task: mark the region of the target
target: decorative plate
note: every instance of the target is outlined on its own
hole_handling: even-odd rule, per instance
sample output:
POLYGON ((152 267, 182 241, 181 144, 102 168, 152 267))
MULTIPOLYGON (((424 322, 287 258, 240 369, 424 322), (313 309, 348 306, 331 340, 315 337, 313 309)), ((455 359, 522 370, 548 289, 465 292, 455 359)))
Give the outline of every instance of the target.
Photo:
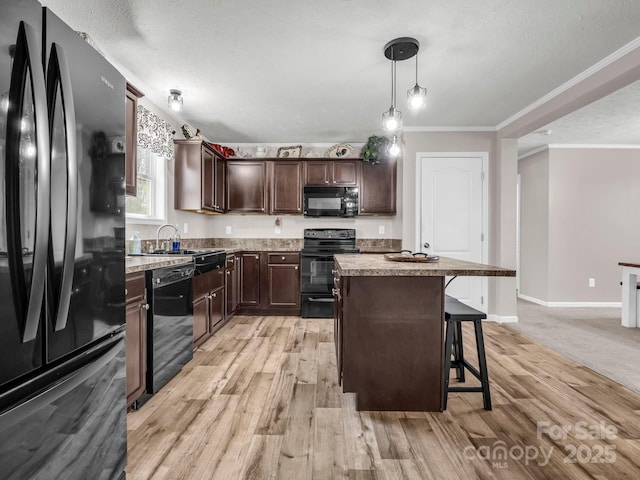
POLYGON ((390 253, 384 254, 384 258, 387 260, 399 262, 431 263, 439 262, 440 258, 439 256, 430 256, 422 252, 418 252, 414 254, 406 253, 408 251, 404 251, 400 253, 390 253))
POLYGON ((331 158, 346 158, 350 156, 353 150, 352 146, 348 144, 336 144, 329 149, 326 153, 326 157, 331 158))

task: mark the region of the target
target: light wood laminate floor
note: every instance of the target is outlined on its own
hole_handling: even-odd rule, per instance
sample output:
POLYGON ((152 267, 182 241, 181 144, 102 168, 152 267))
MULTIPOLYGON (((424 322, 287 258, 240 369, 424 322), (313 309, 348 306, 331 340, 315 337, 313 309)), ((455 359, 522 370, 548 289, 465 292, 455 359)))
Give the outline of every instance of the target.
MULTIPOLYGON (((356 412, 354 394, 343 394, 337 383, 332 320, 291 317, 236 317, 197 351, 192 362, 141 409, 128 415, 128 480, 157 479, 348 479, 353 480, 442 479, 640 479, 640 395, 496 323, 484 323, 493 410, 484 411, 480 393, 451 393, 446 413, 399 412, 356 412)), ((471 330, 465 329, 466 355, 475 363, 471 330)))

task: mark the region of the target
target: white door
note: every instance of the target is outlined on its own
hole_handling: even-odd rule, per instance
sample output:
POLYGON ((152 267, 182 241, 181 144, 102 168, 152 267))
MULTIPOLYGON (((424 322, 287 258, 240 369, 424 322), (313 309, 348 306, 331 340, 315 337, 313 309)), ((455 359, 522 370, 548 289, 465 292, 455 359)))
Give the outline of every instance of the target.
MULTIPOLYGON (((418 153, 417 158, 417 239, 416 251, 480 263, 486 263, 487 255, 485 238, 487 209, 487 192, 484 180, 484 173, 487 161, 487 155, 483 153, 418 153)), ((446 293, 482 311, 487 311, 486 298, 486 279, 482 277, 458 277, 446 288, 446 293)))

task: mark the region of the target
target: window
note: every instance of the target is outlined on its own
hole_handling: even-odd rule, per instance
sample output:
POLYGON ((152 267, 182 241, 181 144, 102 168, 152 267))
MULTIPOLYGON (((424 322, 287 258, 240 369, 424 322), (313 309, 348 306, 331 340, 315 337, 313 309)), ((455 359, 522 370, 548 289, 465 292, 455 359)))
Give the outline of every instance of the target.
POLYGON ((133 222, 146 223, 166 223, 166 179, 165 158, 160 155, 153 153, 151 149, 137 146, 137 197, 126 196, 126 217, 133 222))

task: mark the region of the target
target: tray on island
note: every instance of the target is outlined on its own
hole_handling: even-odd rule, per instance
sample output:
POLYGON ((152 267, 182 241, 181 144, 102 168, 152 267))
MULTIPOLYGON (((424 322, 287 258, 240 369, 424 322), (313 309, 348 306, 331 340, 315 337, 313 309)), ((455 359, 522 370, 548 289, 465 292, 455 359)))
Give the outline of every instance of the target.
POLYGON ((440 256, 431 256, 425 253, 420 252, 414 253, 407 250, 401 252, 393 253, 387 253, 383 255, 386 260, 401 262, 430 263, 434 263, 440 260, 440 256))

